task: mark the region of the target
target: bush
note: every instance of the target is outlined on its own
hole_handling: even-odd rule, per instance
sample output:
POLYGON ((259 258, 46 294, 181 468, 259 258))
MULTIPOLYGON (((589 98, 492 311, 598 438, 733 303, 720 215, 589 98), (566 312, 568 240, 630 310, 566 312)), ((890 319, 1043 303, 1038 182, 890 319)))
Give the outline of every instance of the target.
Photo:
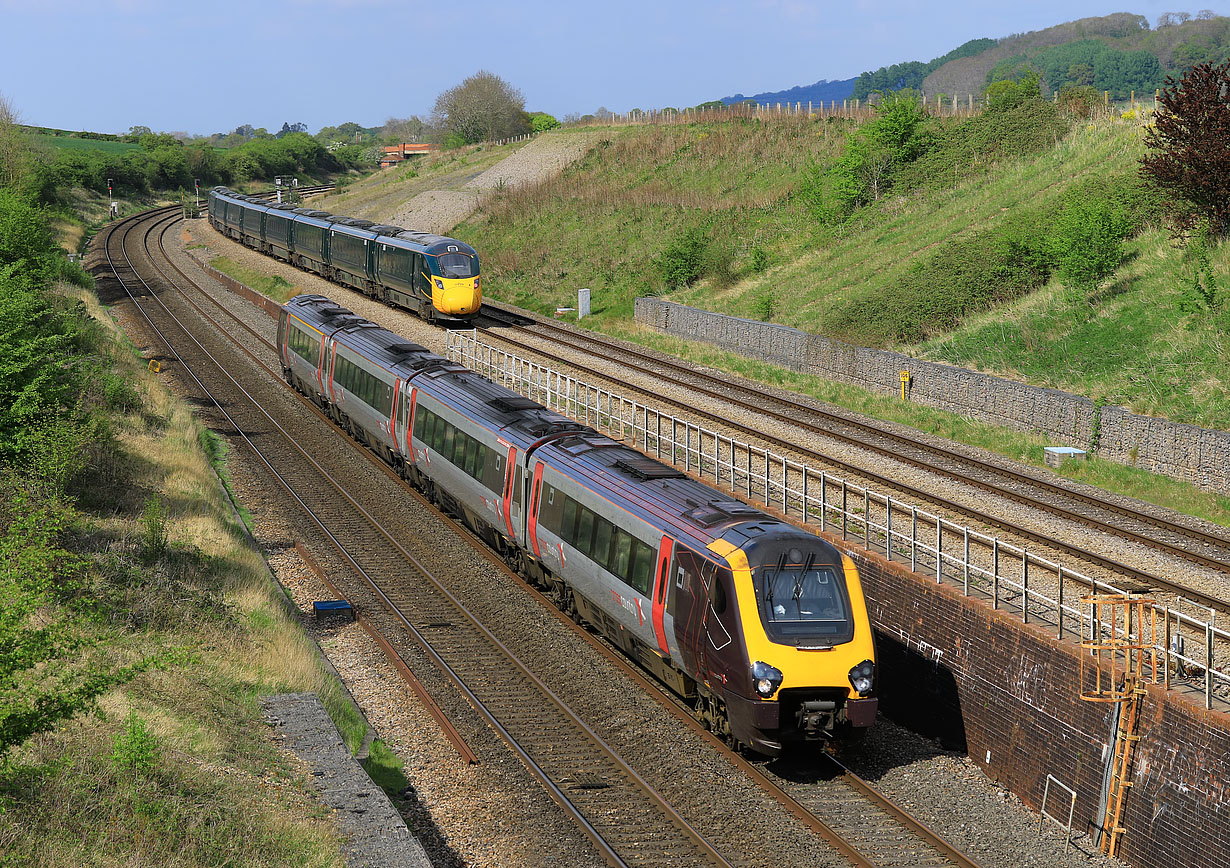
POLYGON ((1059 278, 1070 288, 1086 291, 1091 290, 1116 270, 1123 257, 1123 242, 1133 229, 1129 216, 1114 203, 1104 199, 1088 199, 1072 197, 1064 206, 1055 225, 1051 242, 1059 278))
POLYGON ((654 265, 662 279, 668 287, 674 288, 687 286, 696 280, 702 273, 705 253, 709 243, 707 232, 702 227, 694 227, 680 232, 654 261, 654 265))
POLYGON ((551 115, 546 113, 534 113, 530 115, 530 123, 531 129, 535 132, 542 132, 557 128, 561 125, 559 121, 551 115))
POLYGON ((148 775, 156 766, 159 753, 159 747, 157 739, 144 720, 133 711, 129 715, 124 725, 113 737, 113 752, 111 758, 115 768, 138 775, 148 775))
POLYGON ((1061 110, 1082 119, 1087 119, 1093 116, 1098 107, 1104 104, 1104 95, 1092 86, 1081 86, 1067 85, 1060 89, 1058 103, 1061 110))
POLYGON ((756 300, 753 305, 753 314, 755 318, 761 321, 766 322, 772 321, 776 312, 776 302, 775 297, 771 290, 765 290, 756 300))

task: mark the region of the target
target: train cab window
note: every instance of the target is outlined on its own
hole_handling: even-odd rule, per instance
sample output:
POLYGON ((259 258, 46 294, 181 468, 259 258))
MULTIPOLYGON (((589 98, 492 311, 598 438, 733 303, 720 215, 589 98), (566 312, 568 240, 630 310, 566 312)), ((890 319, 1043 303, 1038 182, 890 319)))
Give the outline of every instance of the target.
POLYGON ((422 254, 414 254, 414 261, 415 265, 414 274, 414 285, 418 291, 430 297, 432 293, 432 288, 425 259, 422 254))
POLYGON ((712 586, 710 590, 710 595, 711 605, 715 614, 720 616, 726 612, 728 599, 728 592, 725 580, 723 575, 715 570, 715 574, 712 578, 712 586))
POLYGON ((442 276, 446 278, 464 278, 473 276, 473 265, 471 256, 459 253, 449 253, 437 256, 438 264, 442 276))

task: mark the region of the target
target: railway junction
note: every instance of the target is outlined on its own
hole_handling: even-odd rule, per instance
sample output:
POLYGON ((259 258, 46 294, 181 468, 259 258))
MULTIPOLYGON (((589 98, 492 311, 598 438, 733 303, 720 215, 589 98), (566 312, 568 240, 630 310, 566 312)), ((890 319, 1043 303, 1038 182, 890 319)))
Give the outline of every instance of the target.
POLYGON ((272 569, 301 611, 332 595, 352 601, 359 622, 317 628, 317 639, 383 737, 402 749, 413 788, 397 805, 435 864, 1103 865, 1106 852, 1137 866, 1230 865, 1229 635, 1217 625, 1230 594, 1230 538, 1131 503, 1100 504, 1096 495, 1033 472, 1013 477, 1002 460, 960 457, 948 446, 883 426, 872 432, 851 417, 778 393, 745 394, 744 384, 675 366, 672 360, 496 308, 474 333, 447 335, 352 293, 276 263, 298 287, 332 296, 361 314, 550 406, 680 464, 687 471, 828 537, 858 563, 877 628, 883 717, 865 743, 841 756, 849 770, 825 760, 751 762, 728 749, 626 661, 570 621, 282 383, 271 347, 275 325, 268 302, 208 275, 200 266, 210 247, 240 258, 247 250, 171 212, 124 220, 99 239, 93 261, 103 298, 177 391, 198 404, 207 423, 236 442, 233 473, 272 569))

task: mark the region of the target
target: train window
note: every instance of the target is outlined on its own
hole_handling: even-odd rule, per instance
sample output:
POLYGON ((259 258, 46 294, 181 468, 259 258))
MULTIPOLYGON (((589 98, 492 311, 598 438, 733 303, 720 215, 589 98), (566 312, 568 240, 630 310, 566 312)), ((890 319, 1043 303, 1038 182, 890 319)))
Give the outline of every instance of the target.
POLYGON ((542 526, 562 537, 562 514, 565 497, 548 483, 544 485, 539 506, 539 521, 542 526))
POLYGON ((613 558, 610 571, 616 576, 625 581, 630 579, 630 569, 634 539, 625 531, 619 528, 616 532, 613 558))
POLYGON ((629 583, 637 590, 644 595, 648 596, 652 575, 654 570, 655 554, 653 550, 637 539, 635 545, 635 558, 629 583))
POLYGON ((438 415, 432 414, 428 419, 427 442, 437 453, 442 451, 444 436, 444 422, 438 415))
POLYGON ((517 465, 515 469, 515 476, 513 486, 513 505, 520 509, 523 502, 523 489, 524 483, 522 466, 517 465))
POLYGON ((560 527, 559 534, 564 541, 573 543, 575 539, 575 529, 577 514, 577 504, 571 497, 565 497, 563 502, 562 521, 560 527))
POLYGON ((592 559, 600 565, 608 569, 611 562, 610 552, 611 548, 611 541, 614 529, 612 524, 604 519, 597 518, 594 543, 592 550, 592 559))
POLYGON ((465 440, 464 471, 470 476, 477 479, 481 473, 481 445, 473 438, 466 434, 465 440))
POLYGON ((502 493, 504 485, 504 455, 494 449, 484 448, 484 457, 482 477, 481 481, 486 488, 496 493, 502 493))
POLYGON ((429 420, 433 419, 434 415, 430 411, 420 407, 416 408, 413 433, 413 436, 421 442, 428 443, 430 436, 429 420))
POLYGON ((591 555, 594 531, 595 517, 594 513, 585 507, 579 507, 579 524, 575 546, 581 553, 587 557, 591 555))
POLYGON ((446 424, 442 426, 444 429, 440 447, 438 451, 449 461, 453 461, 455 429, 452 426, 446 424))

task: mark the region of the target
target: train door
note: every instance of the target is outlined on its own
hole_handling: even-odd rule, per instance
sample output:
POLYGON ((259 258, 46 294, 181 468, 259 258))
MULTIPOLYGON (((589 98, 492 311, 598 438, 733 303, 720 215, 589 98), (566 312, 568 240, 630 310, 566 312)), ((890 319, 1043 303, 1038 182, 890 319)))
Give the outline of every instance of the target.
POLYGON ((661 538, 657 568, 651 601, 652 605, 652 621, 655 635, 660 653, 665 657, 670 657, 669 643, 665 630, 665 612, 668 593, 673 579, 671 569, 674 556, 674 542, 668 535, 661 538))
POLYGON ((705 659, 704 624, 708 600, 707 589, 702 578, 702 558, 694 552, 682 546, 675 546, 667 604, 673 617, 676 636, 679 646, 682 666, 685 671, 702 680, 706 672, 705 659))
POLYGON ((535 558, 541 558, 540 550, 537 535, 537 523, 541 502, 542 480, 544 465, 540 460, 535 467, 527 520, 527 535, 535 558))
POLYGON ((501 440, 500 444, 508 448, 502 502, 502 514, 509 539, 516 543, 519 536, 516 529, 522 526, 521 521, 523 474, 518 458, 518 451, 516 447, 501 440))
POLYGON ((279 311, 277 338, 277 344, 279 355, 284 367, 289 367, 289 356, 286 339, 287 333, 287 321, 288 315, 285 309, 279 311))
POLYGON ((397 427, 395 435, 395 443, 408 464, 415 464, 415 457, 412 445, 412 435, 414 414, 417 397, 417 389, 413 388, 408 382, 402 381, 402 394, 398 411, 397 427))
POLYGON ((414 257, 414 282, 418 297, 429 305, 433 303, 433 291, 431 278, 425 256, 416 253, 414 257))

